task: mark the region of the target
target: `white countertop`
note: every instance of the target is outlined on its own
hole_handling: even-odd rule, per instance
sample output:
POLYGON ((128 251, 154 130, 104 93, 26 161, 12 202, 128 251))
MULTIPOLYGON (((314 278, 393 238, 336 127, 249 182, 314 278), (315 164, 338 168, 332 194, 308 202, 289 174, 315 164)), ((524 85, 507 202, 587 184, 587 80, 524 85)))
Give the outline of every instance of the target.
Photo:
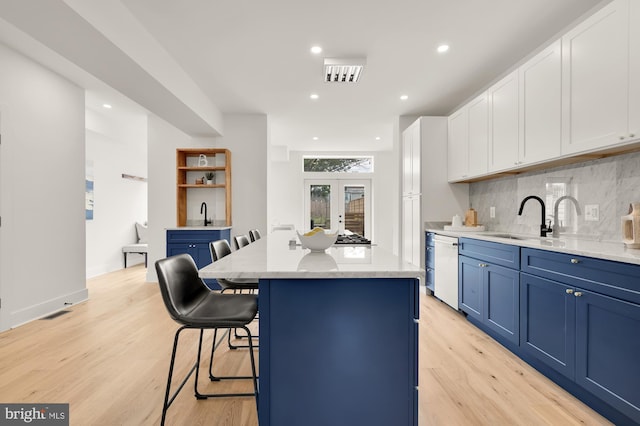
POLYGON ((299 243, 294 230, 280 230, 271 233, 214 263, 200 269, 201 278, 301 278, 305 279, 324 278, 417 278, 424 279, 424 270, 418 266, 402 261, 390 252, 378 246, 355 245, 351 246, 335 245, 327 249, 325 253, 312 253, 298 245, 290 247, 289 240, 294 238, 299 243))
POLYGON ((427 231, 442 235, 457 237, 465 237, 526 247, 577 255, 609 260, 640 265, 640 249, 627 249, 623 242, 600 241, 575 238, 560 235, 560 238, 544 237, 539 237, 528 235, 523 235, 513 234, 523 239, 514 239, 492 236, 491 234, 497 234, 501 232, 461 232, 447 231, 435 229, 428 229, 427 231))

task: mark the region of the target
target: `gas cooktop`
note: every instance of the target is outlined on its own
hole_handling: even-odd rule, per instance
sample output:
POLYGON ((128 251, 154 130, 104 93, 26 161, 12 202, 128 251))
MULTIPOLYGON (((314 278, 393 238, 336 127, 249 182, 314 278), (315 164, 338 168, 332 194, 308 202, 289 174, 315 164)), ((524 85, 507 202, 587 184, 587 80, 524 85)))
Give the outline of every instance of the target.
POLYGON ((335 243, 336 244, 364 245, 371 245, 371 241, 364 237, 358 234, 353 234, 349 235, 339 234, 335 243))

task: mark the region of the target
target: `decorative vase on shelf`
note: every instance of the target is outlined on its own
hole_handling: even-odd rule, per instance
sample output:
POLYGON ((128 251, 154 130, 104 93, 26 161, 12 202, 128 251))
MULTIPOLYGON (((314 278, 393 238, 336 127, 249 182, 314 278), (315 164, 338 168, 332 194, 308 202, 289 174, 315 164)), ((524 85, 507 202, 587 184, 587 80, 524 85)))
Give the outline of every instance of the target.
POLYGON ((631 248, 636 249, 640 248, 640 202, 637 202, 630 204, 629 214, 621 217, 621 221, 622 227, 623 241, 627 248, 631 248))

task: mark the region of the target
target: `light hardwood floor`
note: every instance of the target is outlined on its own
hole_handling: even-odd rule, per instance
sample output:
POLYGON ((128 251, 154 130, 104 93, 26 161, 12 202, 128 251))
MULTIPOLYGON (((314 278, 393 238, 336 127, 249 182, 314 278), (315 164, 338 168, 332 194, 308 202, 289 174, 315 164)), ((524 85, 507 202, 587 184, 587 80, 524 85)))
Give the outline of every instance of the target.
MULTIPOLYGON (((70 313, 48 320, 39 320, 0 334, 0 402, 70 403, 70 425, 159 425, 167 371, 176 324, 167 315, 156 284, 144 282, 145 269, 140 265, 88 280, 90 301, 69 308, 70 313)), ((432 297, 422 295, 420 329, 419 425, 609 425, 606 420, 548 380, 470 324, 459 314, 432 297)), ((169 410, 167 424, 184 425, 257 425, 255 402, 252 398, 243 398, 197 401, 193 396, 193 386, 190 381, 169 410)), ((247 350, 230 351, 224 348, 216 359, 226 374, 250 374, 247 350)), ((178 356, 176 377, 184 373, 195 350, 196 332, 185 333, 178 356)), ((220 385, 247 392, 252 388, 249 381, 210 384, 203 375, 204 391, 216 391, 220 385)))

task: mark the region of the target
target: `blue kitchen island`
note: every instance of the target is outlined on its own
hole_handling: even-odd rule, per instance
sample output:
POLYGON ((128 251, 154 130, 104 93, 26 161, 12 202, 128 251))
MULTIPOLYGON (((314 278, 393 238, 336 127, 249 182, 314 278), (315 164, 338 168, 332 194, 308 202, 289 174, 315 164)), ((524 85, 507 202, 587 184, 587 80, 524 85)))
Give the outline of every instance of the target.
POLYGON ((424 279, 424 271, 417 266, 404 262, 388 251, 376 246, 335 246, 322 253, 314 253, 288 243, 296 234, 291 231, 277 231, 199 271, 202 278, 259 278, 260 339, 259 358, 259 425, 418 425, 418 345, 419 279, 424 279))

